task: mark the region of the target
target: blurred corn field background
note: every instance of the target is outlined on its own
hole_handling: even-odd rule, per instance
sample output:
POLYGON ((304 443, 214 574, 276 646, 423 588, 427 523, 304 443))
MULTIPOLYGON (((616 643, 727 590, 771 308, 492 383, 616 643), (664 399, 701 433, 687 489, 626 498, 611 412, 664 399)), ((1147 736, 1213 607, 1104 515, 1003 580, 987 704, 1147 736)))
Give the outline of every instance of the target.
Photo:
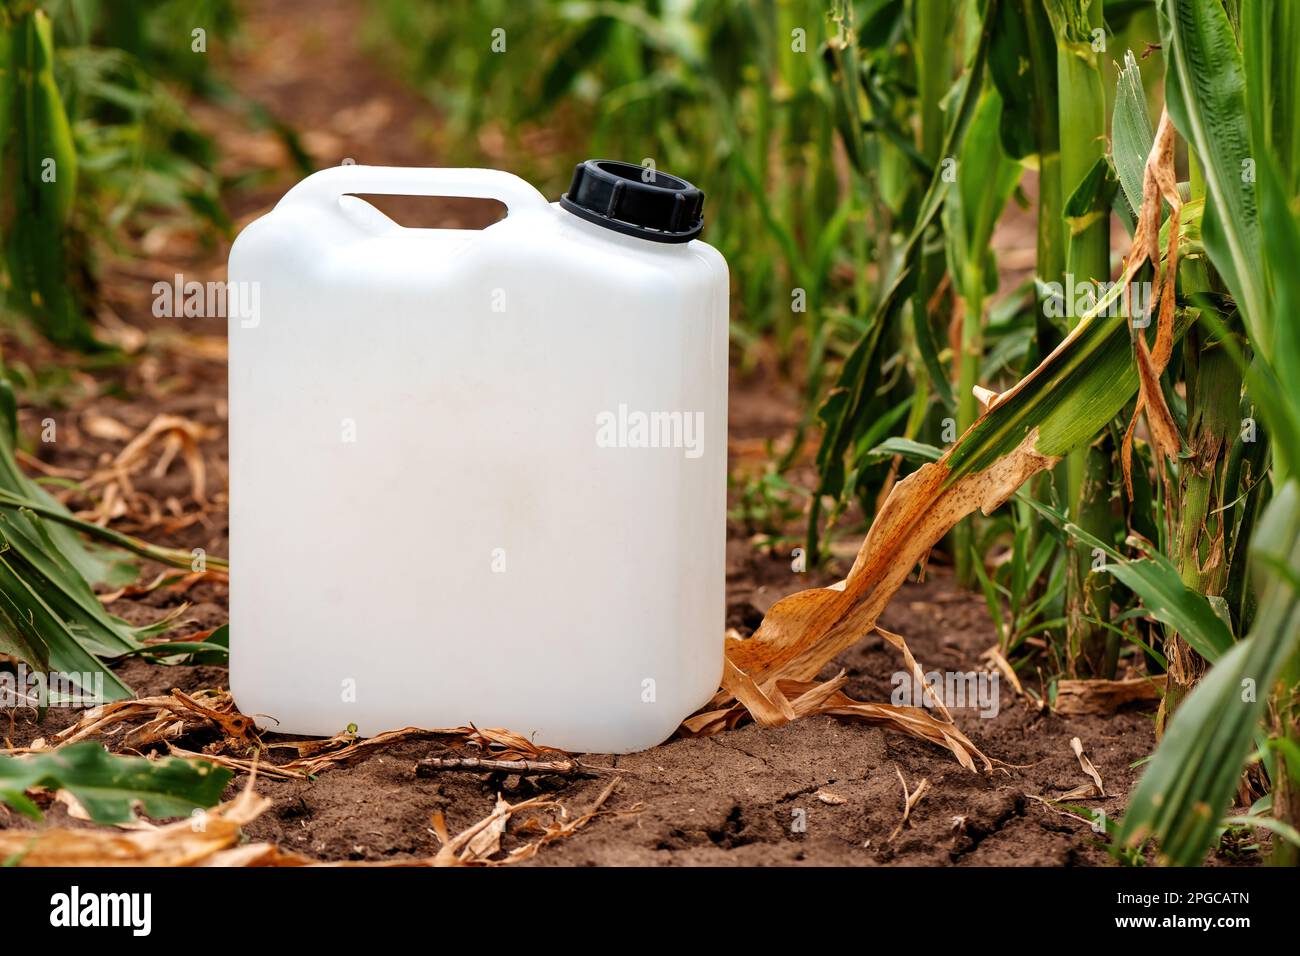
MULTIPOLYGON (((211 171, 215 156, 211 141, 190 123, 179 94, 206 86, 205 59, 180 56, 169 37, 190 31, 194 4, 176 2, 115 4, 84 0, 44 4, 7 0, 0 15, 0 183, 0 231, 4 238, 5 312, 28 315, 54 342, 83 349, 96 347, 88 318, 93 312, 96 243, 112 243, 123 229, 140 230, 166 216, 198 217, 219 231, 230 228, 220 203, 220 184, 211 171)), ((227 30, 234 16, 228 4, 217 0, 202 12, 202 22, 227 30)))
MULTIPOLYGON (((959 582, 983 595, 999 635, 998 653, 1032 696, 1051 706, 1061 679, 1149 686, 1159 698, 1159 745, 1111 838, 1117 858, 1132 861, 1151 840, 1163 862, 1197 864, 1229 829, 1269 830, 1274 862, 1293 864, 1300 849, 1300 516, 1300 273, 1300 6, 1289 0, 608 0, 379 0, 365 25, 371 47, 442 113, 435 146, 439 164, 505 166, 558 197, 577 159, 598 155, 648 163, 698 183, 707 193, 706 236, 732 267, 735 375, 772 374, 798 389, 800 425, 759 474, 734 475, 736 519, 775 546, 830 561, 836 538, 859 538, 918 465, 933 464, 938 495, 953 489, 932 560, 951 562, 959 582)), ((0 226, 5 320, 87 354, 106 349, 95 336, 95 249, 150 217, 182 216, 228 232, 208 140, 190 126, 176 96, 230 97, 232 93, 154 40, 189 3, 140 4, 134 17, 110 16, 111 4, 7 2, 0 14, 0 226)), ((5 654, 69 664, 138 648, 141 635, 102 614, 85 583, 109 579, 108 566, 72 532, 77 525, 13 467, 12 415, 0 465, 5 654)), ((203 22, 233 30, 235 10, 212 2, 203 22)))

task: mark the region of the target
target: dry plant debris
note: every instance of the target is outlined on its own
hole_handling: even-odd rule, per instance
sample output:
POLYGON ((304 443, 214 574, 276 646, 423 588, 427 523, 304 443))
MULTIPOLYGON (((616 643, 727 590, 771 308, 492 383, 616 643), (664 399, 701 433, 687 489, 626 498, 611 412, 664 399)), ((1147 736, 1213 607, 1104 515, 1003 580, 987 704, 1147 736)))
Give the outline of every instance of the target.
POLYGON ((228 690, 203 691, 190 695, 174 689, 170 695, 114 702, 91 708, 74 724, 48 738, 38 738, 28 747, 3 749, 4 754, 34 753, 57 748, 92 737, 122 737, 119 749, 137 750, 156 745, 166 746, 174 756, 201 758, 239 772, 256 772, 279 779, 304 779, 329 769, 351 764, 390 744, 404 740, 437 740, 487 755, 448 757, 442 769, 501 770, 517 773, 569 773, 586 776, 601 773, 606 769, 577 763, 561 751, 537 746, 521 735, 505 729, 468 726, 438 729, 407 727, 362 739, 349 730, 330 738, 264 742, 251 718, 238 712, 228 690), (219 738, 198 753, 179 746, 175 741, 200 730, 218 732, 219 738), (284 763, 269 764, 258 755, 271 750, 292 750, 296 755, 284 763))
POLYGON ((908 825, 911 813, 930 788, 930 784, 927 778, 923 778, 913 791, 909 789, 901 770, 895 765, 896 772, 902 786, 904 799, 903 804, 902 818, 886 841, 890 844, 908 825))
POLYGON ((1164 694, 1165 674, 1157 677, 1141 677, 1119 680, 1106 680, 1098 679, 1076 680, 1063 679, 1058 682, 1055 709, 1058 714, 1069 716, 1106 715, 1114 713, 1123 706, 1134 703, 1145 703, 1158 704, 1164 694))
MULTIPOLYGON (((142 821, 127 831, 122 828, 79 829, 55 828, 37 831, 0 830, 0 860, 19 866, 210 866, 233 867, 262 866, 501 866, 532 859, 546 844, 571 836, 602 813, 619 780, 611 780, 586 811, 574 817, 559 801, 539 797, 512 804, 499 797, 492 813, 453 838, 448 835, 440 813, 433 814, 432 827, 442 846, 434 856, 410 861, 371 863, 323 863, 270 843, 240 843, 242 827, 256 819, 271 806, 271 800, 254 792, 257 771, 255 767, 244 790, 235 798, 201 814, 159 827, 142 821), (538 811, 515 827, 515 835, 531 837, 501 856, 501 841, 510 822, 525 811, 538 811)), ((617 812, 638 812, 638 806, 617 812)))
POLYGON ((497 772, 522 775, 553 774, 586 777, 619 772, 611 768, 599 767, 584 764, 574 759, 550 760, 511 760, 485 759, 474 757, 430 757, 419 760, 416 766, 416 776, 430 777, 444 771, 477 772, 497 772))
MULTIPOLYGON (((199 521, 209 508, 207 467, 199 445, 220 436, 216 429, 177 415, 158 414, 138 435, 117 419, 95 412, 86 412, 79 421, 85 434, 104 440, 124 443, 124 447, 110 459, 106 454, 99 465, 89 472, 51 466, 28 455, 23 456, 23 462, 53 477, 74 479, 81 487, 74 494, 87 496, 95 503, 90 507, 74 512, 78 518, 102 525, 125 518, 132 530, 162 529, 170 533, 199 521), (135 479, 147 469, 150 477, 157 478, 167 475, 179 456, 190 475, 190 495, 198 509, 186 512, 179 501, 172 499, 162 502, 136 487, 135 479)), ((66 491, 58 496, 66 504, 72 492, 66 491)))
POLYGON ((1143 335, 1135 332, 1133 340, 1139 375, 1139 392, 1136 406, 1122 442, 1121 461, 1126 492, 1132 501, 1131 461, 1134 430, 1139 416, 1145 410, 1153 446, 1171 461, 1180 451, 1181 439, 1158 382, 1172 355, 1174 341, 1175 289, 1180 233, 1181 197, 1178 191, 1175 158, 1176 132, 1166 109, 1162 109, 1155 140, 1144 169, 1143 198, 1129 256, 1120 280, 1125 300, 1126 314, 1134 315, 1130 301, 1133 277, 1144 264, 1150 263, 1157 275, 1151 308, 1158 315, 1155 348, 1149 348, 1143 335), (1166 257, 1162 273, 1159 244, 1162 200, 1170 205, 1166 257))
POLYGON ((999 647, 995 645, 984 652, 980 657, 988 661, 1008 680, 1017 696, 1023 697, 1028 696, 1016 672, 999 647))
POLYGON ((1071 797, 1090 796, 1107 797, 1100 774, 1084 752, 1080 737, 1073 737, 1070 742, 1071 749, 1075 754, 1084 773, 1091 779, 1092 783, 1067 794, 1063 798, 1071 797), (1082 789, 1082 794, 1076 791, 1082 789))
POLYGON ((191 696, 174 689, 170 695, 111 702, 88 709, 77 722, 46 739, 38 737, 29 747, 6 749, 5 753, 29 753, 58 748, 94 736, 110 736, 125 734, 120 749, 137 750, 150 745, 167 743, 200 728, 221 730, 225 738, 211 749, 241 748, 246 751, 257 747, 256 730, 252 720, 238 712, 228 691, 201 692, 191 696))
POLYGON ((706 712, 690 718, 683 727, 690 733, 706 733, 729 728, 737 722, 730 700, 766 726, 789 718, 780 701, 789 692, 823 695, 814 705, 806 702, 797 716, 825 713, 868 720, 929 741, 950 750, 965 768, 975 770, 975 757, 991 772, 993 763, 959 730, 944 707, 937 705, 938 717, 923 708, 857 702, 833 688, 808 683, 831 659, 869 633, 879 633, 898 649, 911 673, 922 672, 902 638, 877 628, 877 619, 913 567, 921 563, 931 548, 958 520, 978 507, 990 514, 1033 473, 1054 463, 1035 451, 1037 429, 1033 429, 1015 451, 984 470, 947 484, 948 468, 943 460, 925 465, 895 485, 867 535, 845 580, 832 586, 797 592, 774 605, 754 635, 745 640, 729 641, 722 690, 706 712))
MULTIPOLYGON (((576 817, 571 817, 565 807, 555 800, 537 797, 511 804, 499 796, 492 813, 453 837, 448 834, 442 814, 435 812, 432 818, 433 829, 442 847, 430 863, 434 866, 505 865, 532 858, 546 844, 572 835, 599 815, 619 782, 615 777, 601 792, 587 811, 576 817), (538 837, 508 852, 504 858, 493 859, 500 851, 500 841, 510 819, 523 810, 550 810, 558 817, 548 824, 539 816, 531 817, 518 828, 517 833, 540 833, 538 837)), ((636 812, 638 808, 634 807, 624 812, 636 812)))
MULTIPOLYGON (((774 727, 811 714, 823 714, 846 719, 856 719, 897 730, 948 749, 964 767, 975 772, 977 758, 986 771, 991 771, 994 765, 950 720, 939 720, 923 708, 856 701, 841 691, 848 678, 842 670, 834 679, 822 682, 776 678, 761 687, 728 659, 724 676, 725 691, 714 697, 711 707, 687 719, 679 732, 686 736, 703 736, 731 729, 750 717, 763 726, 774 727)), ((936 707, 947 717, 948 713, 940 701, 934 700, 936 707)), ((904 649, 904 656, 911 661, 911 655, 904 649)))
POLYGON ((1078 799, 1067 795, 1052 799, 1045 798, 1039 795, 1026 793, 1026 797, 1041 804, 1050 811, 1058 815, 1070 818, 1093 827, 1095 821, 1057 806, 1056 800, 1078 799))
POLYGON ((369 755, 373 751, 400 740, 440 739, 490 754, 493 760, 530 760, 563 756, 561 751, 539 747, 521 735, 508 730, 497 728, 478 728, 471 725, 456 728, 430 729, 410 727, 383 733, 370 738, 358 739, 353 735, 341 735, 331 740, 340 745, 337 749, 317 751, 315 741, 302 742, 310 751, 280 766, 281 770, 301 772, 304 776, 312 776, 325 770, 344 765, 369 755))
MULTIPOLYGON (((106 605, 123 598, 137 597, 158 590, 177 595, 186 593, 195 585, 203 581, 218 581, 223 582, 228 580, 228 571, 210 568, 206 570, 184 573, 173 570, 162 571, 152 580, 146 584, 137 584, 127 585, 110 592, 96 594, 101 603, 106 605)), ((200 633, 187 635, 183 640, 203 641, 217 629, 213 628, 200 633)))

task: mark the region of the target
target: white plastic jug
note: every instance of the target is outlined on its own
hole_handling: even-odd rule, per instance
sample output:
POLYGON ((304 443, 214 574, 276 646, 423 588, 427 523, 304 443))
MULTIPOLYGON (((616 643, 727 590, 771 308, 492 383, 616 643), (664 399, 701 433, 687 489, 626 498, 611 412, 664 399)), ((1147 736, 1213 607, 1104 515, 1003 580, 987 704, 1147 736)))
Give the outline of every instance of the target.
POLYGON ((627 752, 660 743, 718 688, 723 661, 728 289, 726 261, 698 239, 703 195, 688 182, 619 162, 581 163, 569 192, 555 205, 518 177, 492 170, 343 166, 312 174, 239 235, 229 260, 231 683, 239 708, 268 730, 330 736, 354 724, 362 735, 406 727, 506 727, 546 745, 574 751, 627 752), (358 197, 367 194, 488 198, 506 205, 507 217, 483 230, 404 228, 358 197))

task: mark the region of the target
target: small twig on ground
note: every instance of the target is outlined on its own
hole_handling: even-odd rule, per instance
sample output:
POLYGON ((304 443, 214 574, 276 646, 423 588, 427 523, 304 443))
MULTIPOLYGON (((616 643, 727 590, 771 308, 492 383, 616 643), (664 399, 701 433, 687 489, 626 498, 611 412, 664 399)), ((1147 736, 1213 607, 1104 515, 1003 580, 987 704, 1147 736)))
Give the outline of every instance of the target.
POLYGON ((419 760, 416 766, 416 776, 425 777, 443 771, 500 772, 522 775, 539 774, 557 774, 584 777, 595 777, 605 774, 619 774, 618 769, 588 765, 572 759, 546 761, 534 760, 505 760, 474 758, 443 758, 431 757, 419 760))
POLYGON ((923 777, 915 790, 910 792, 900 769, 895 765, 896 772, 903 788, 904 798, 904 804, 902 818, 888 838, 887 843, 892 843, 899 833, 907 826, 911 812, 919 802, 930 787, 928 779, 923 777))

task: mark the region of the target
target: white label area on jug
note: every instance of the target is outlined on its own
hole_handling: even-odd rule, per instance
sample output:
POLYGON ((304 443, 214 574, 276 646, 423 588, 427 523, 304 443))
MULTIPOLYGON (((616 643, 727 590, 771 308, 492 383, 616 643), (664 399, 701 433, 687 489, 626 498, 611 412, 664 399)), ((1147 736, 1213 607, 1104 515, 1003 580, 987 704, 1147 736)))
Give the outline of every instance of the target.
POLYGON ((607 410, 599 412, 596 417, 596 446, 602 448, 661 448, 682 449, 687 459, 698 459, 703 453, 704 411, 652 411, 630 410, 626 404, 620 403, 616 412, 607 410))

